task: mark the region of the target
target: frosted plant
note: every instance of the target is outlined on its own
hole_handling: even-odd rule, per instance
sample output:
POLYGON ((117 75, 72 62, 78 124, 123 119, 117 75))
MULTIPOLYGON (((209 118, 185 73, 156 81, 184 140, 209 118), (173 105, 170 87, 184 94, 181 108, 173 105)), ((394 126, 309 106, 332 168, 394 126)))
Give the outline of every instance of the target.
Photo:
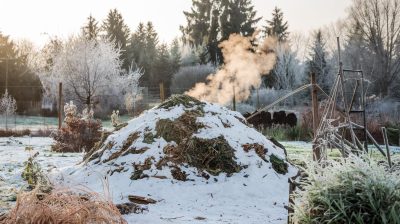
POLYGON ((111 115, 111 122, 113 127, 117 127, 120 123, 121 124, 119 117, 119 110, 114 110, 112 114, 111 115))
POLYGON ((118 81, 119 85, 118 86, 118 90, 123 92, 124 98, 124 103, 126 108, 128 112, 132 112, 135 108, 136 102, 142 98, 141 93, 142 95, 142 90, 139 86, 139 80, 140 78, 143 74, 141 70, 140 69, 132 70, 132 66, 131 68, 127 74, 118 77, 118 81))
POLYGON ((94 112, 92 108, 88 109, 90 108, 85 108, 82 112, 82 119, 85 120, 92 120, 94 117, 94 112))
POLYGON ((15 114, 17 107, 16 100, 9 94, 7 90, 6 90, 2 97, 0 99, 0 114, 5 117, 6 121, 6 129, 8 129, 8 117, 15 114))
POLYGON ((76 105, 74 105, 73 101, 70 101, 70 103, 66 103, 64 107, 64 111, 65 117, 64 122, 68 123, 70 121, 75 117, 77 116, 77 109, 76 105))
POLYGON ((54 99, 58 98, 58 90, 57 92, 58 83, 63 83, 63 92, 66 100, 76 99, 82 104, 92 107, 95 102, 102 102, 98 100, 105 96, 116 96, 119 101, 118 103, 124 104, 125 96, 130 95, 135 99, 140 95, 139 80, 142 73, 139 69, 126 72, 121 68, 120 49, 114 47, 113 42, 105 39, 97 40, 88 40, 82 37, 72 37, 66 41, 59 42, 57 48, 49 53, 44 52, 42 58, 47 59, 39 62, 36 69, 47 95, 54 99), (51 61, 51 63, 46 63, 46 61, 51 61))
POLYGON ((307 177, 301 181, 301 188, 294 194, 295 201, 295 211, 292 218, 293 223, 398 223, 400 216, 398 212, 400 196, 400 182, 396 173, 392 173, 385 171, 383 166, 378 165, 378 163, 365 155, 358 156, 351 154, 346 158, 339 158, 335 160, 330 160, 326 163, 322 165, 315 162, 307 162, 306 169, 307 177))

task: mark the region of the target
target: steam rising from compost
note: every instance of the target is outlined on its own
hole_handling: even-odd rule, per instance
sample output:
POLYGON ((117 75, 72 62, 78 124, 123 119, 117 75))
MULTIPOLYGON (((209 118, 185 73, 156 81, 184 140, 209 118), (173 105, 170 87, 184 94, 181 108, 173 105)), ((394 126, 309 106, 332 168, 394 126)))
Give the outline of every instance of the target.
POLYGON ((250 92, 253 87, 258 89, 261 84, 261 76, 269 73, 269 72, 274 66, 276 59, 275 53, 272 50, 275 44, 275 40, 272 38, 265 39, 264 42, 257 47, 252 46, 252 41, 256 40, 254 35, 251 37, 246 37, 236 34, 232 34, 228 40, 222 42, 219 46, 222 50, 222 53, 224 57, 224 66, 214 74, 208 75, 206 83, 197 83, 194 88, 185 93, 200 100, 218 103, 224 105, 231 103, 234 95, 238 102, 246 100, 250 96, 250 92))

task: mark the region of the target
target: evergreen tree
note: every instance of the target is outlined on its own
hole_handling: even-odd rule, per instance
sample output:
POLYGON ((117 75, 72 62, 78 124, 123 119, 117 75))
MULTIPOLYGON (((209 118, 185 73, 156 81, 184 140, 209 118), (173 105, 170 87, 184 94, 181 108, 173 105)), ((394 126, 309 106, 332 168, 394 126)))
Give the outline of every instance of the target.
POLYGON ((322 34, 321 30, 318 30, 315 35, 313 44, 311 50, 310 56, 307 62, 306 68, 306 72, 305 76, 308 83, 310 82, 310 73, 313 72, 315 73, 317 83, 324 91, 328 93, 330 89, 332 83, 329 83, 332 77, 329 77, 330 69, 326 59, 327 55, 325 47, 325 43, 322 34))
POLYGON ((139 24, 136 30, 132 35, 129 42, 130 42, 128 49, 128 56, 130 63, 136 66, 143 71, 143 75, 140 80, 140 85, 149 87, 152 89, 158 88, 158 83, 155 76, 155 62, 157 59, 158 35, 154 28, 153 22, 148 22, 146 25, 142 23, 139 24))
POLYGON ((18 112, 26 112, 31 109, 28 102, 36 102, 41 100, 42 90, 40 81, 36 75, 30 70, 26 60, 27 56, 20 53, 18 47, 8 36, 4 35, 0 31, 0 95, 4 94, 8 89, 8 93, 17 100, 17 106, 18 112))
POLYGON ((99 34, 100 29, 98 25, 98 23, 95 18, 91 15, 87 18, 87 22, 82 28, 82 32, 84 37, 88 40, 90 40, 97 39, 99 34))
POLYGON ((153 76, 152 81, 154 85, 157 85, 162 82, 164 85, 166 97, 170 95, 170 85, 173 73, 173 70, 170 59, 170 55, 168 51, 168 48, 166 44, 162 44, 158 47, 157 52, 157 56, 155 62, 153 76))
POLYGON ((202 45, 207 43, 210 32, 211 11, 213 7, 213 0, 192 0, 192 7, 190 11, 185 11, 183 12, 186 17, 187 23, 187 27, 181 27, 181 31, 183 32, 184 36, 184 42, 189 44, 193 46, 197 46, 202 45))
POLYGON ((184 12, 187 20, 187 24, 186 27, 181 27, 184 37, 183 39, 194 47, 204 46, 206 55, 199 55, 199 58, 207 59, 215 64, 223 64, 223 59, 222 54, 218 46, 223 41, 228 39, 231 34, 236 33, 246 36, 252 35, 255 30, 256 23, 262 18, 256 18, 256 12, 252 4, 251 0, 192 0, 192 7, 190 12, 184 12))
POLYGON ((176 39, 175 38, 172 42, 170 49, 170 61, 172 72, 175 73, 178 71, 181 65, 181 60, 182 56, 180 50, 179 41, 176 39))
POLYGON ((142 67, 145 62, 146 46, 146 29, 143 23, 139 23, 139 24, 136 30, 132 35, 129 41, 130 42, 128 50, 128 56, 130 63, 135 63, 133 64, 139 67, 142 67))
MULTIPOLYGON (((261 18, 261 17, 256 18, 256 12, 252 4, 251 0, 231 0, 227 2, 227 6, 222 6, 224 10, 227 10, 228 18, 225 22, 225 26, 221 27, 222 36, 222 40, 228 39, 231 34, 236 33, 240 34, 244 36, 250 36, 254 33, 256 25, 261 18)), ((222 19, 225 20, 225 18, 222 19)))
POLYGON ((143 65, 144 71, 144 76, 147 76, 148 81, 148 85, 151 87, 157 87, 158 85, 157 81, 153 78, 155 78, 154 69, 154 61, 157 60, 158 35, 154 28, 152 22, 148 22, 146 26, 145 41, 146 45, 145 46, 145 60, 143 65))
POLYGON ((283 16, 283 12, 277 7, 275 7, 272 13, 272 19, 270 20, 266 20, 267 24, 264 28, 264 32, 267 36, 271 36, 275 37, 280 41, 286 41, 287 38, 289 34, 288 29, 288 22, 284 20, 283 16))
POLYGON ((113 9, 108 13, 107 17, 103 23, 102 28, 105 33, 105 37, 112 41, 117 45, 115 46, 121 48, 121 55, 120 59, 124 62, 122 66, 125 70, 129 70, 130 63, 128 60, 127 46, 128 40, 130 33, 129 27, 126 25, 122 16, 117 10, 118 9, 113 9))

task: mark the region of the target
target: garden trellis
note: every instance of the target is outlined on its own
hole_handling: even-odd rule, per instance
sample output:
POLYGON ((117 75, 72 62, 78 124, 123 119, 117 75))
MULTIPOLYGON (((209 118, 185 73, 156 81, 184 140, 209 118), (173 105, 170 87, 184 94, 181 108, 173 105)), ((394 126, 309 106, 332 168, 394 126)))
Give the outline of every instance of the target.
MULTIPOLYGON (((283 96, 274 102, 258 111, 247 118, 248 120, 256 116, 262 112, 272 108, 289 97, 311 87, 318 90, 324 94, 328 99, 324 102, 324 111, 319 115, 320 119, 314 116, 314 122, 318 122, 314 129, 313 150, 315 160, 325 159, 327 155, 326 150, 329 148, 335 148, 339 149, 342 155, 346 156, 351 153, 356 155, 360 152, 368 152, 368 142, 370 141, 380 152, 384 157, 388 156, 373 137, 367 128, 366 113, 366 100, 367 85, 369 81, 365 79, 362 70, 343 69, 343 65, 340 58, 340 46, 338 37, 339 63, 339 70, 329 94, 323 91, 321 87, 312 79, 312 83, 306 84, 283 96), (362 130, 362 134, 356 134, 362 130), (361 118, 361 122, 357 118, 361 118)), ((317 104, 313 104, 314 113, 318 112, 317 98, 312 100, 317 104)))

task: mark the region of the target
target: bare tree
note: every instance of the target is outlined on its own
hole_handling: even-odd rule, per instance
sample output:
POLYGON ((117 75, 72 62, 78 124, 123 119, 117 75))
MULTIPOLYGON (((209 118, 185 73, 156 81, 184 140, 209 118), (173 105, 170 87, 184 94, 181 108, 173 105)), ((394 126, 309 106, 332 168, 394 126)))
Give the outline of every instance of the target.
POLYGON ((358 27, 364 41, 366 42, 370 52, 374 57, 372 61, 374 70, 373 81, 375 84, 376 91, 384 96, 389 95, 388 91, 399 77, 400 71, 400 57, 396 51, 399 47, 400 43, 400 0, 353 0, 353 4, 350 10, 350 15, 354 26, 358 27))
POLYGON ((112 42, 104 39, 98 40, 93 39, 89 40, 82 36, 70 38, 66 41, 57 42, 56 46, 45 47, 39 55, 41 59, 37 63, 37 70, 42 83, 49 96, 53 99, 57 97, 57 93, 56 89, 59 82, 63 83, 64 96, 66 101, 75 100, 81 105, 85 105, 90 109, 95 105, 99 103, 101 106, 105 106, 105 102, 112 97, 114 105, 122 105, 127 98, 135 100, 139 94, 138 80, 142 74, 140 70, 129 70, 128 74, 121 67, 120 50, 114 46, 112 42))
POLYGON ((119 50, 116 51, 112 43, 104 40, 88 40, 79 36, 78 38, 72 38, 66 42, 62 51, 55 57, 53 66, 51 72, 53 77, 63 82, 68 95, 72 96, 81 103, 87 105, 88 109, 94 104, 94 97, 101 95, 105 90, 110 88, 115 80, 120 75, 121 65, 119 58, 119 50))

